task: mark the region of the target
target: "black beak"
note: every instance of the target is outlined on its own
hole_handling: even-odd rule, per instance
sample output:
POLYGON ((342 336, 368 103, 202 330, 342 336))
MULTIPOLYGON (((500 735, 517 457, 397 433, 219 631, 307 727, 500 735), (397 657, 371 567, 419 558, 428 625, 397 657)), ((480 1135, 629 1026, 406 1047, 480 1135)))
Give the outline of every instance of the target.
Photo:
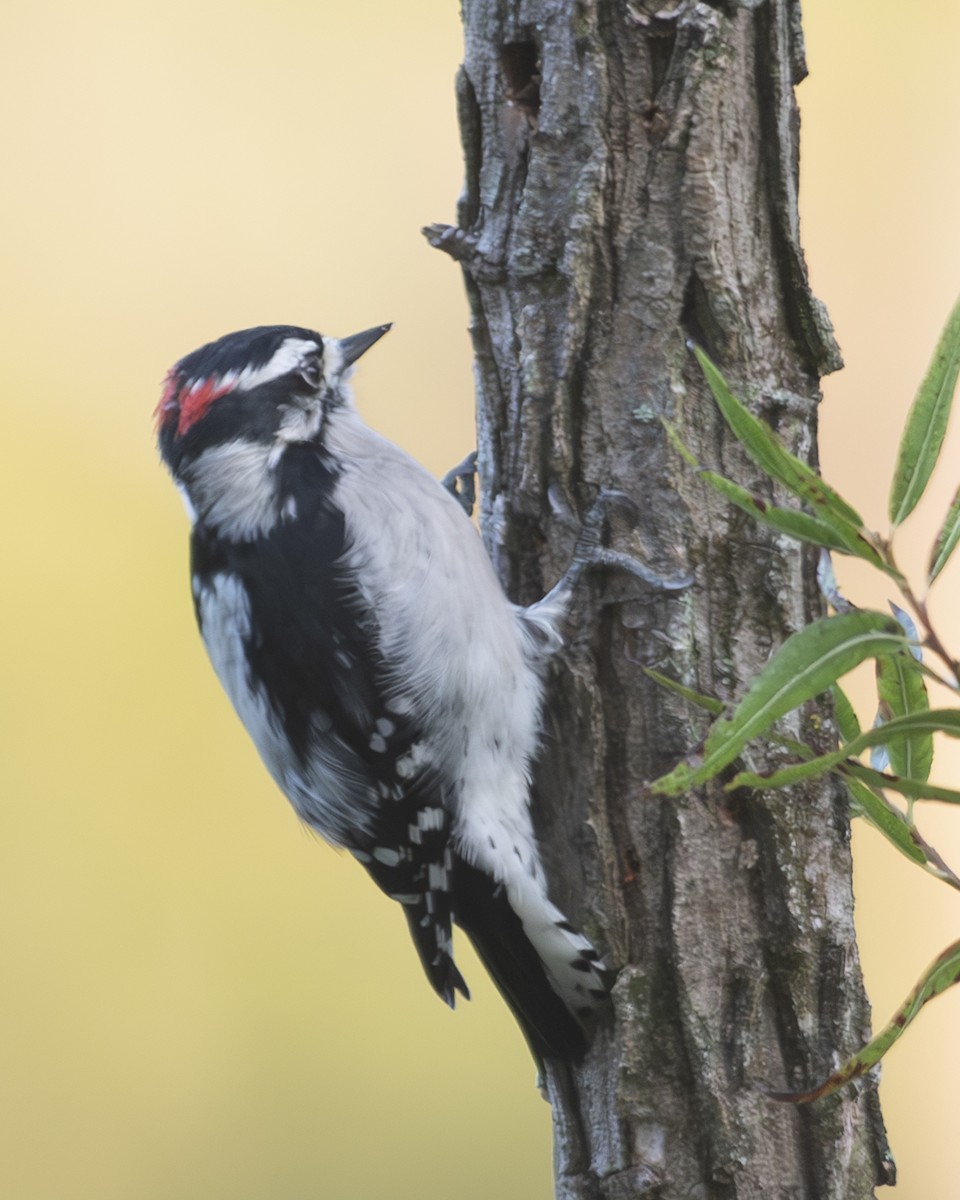
POLYGON ((384 324, 347 337, 339 341, 339 346, 343 356, 343 365, 345 369, 354 363, 387 332, 391 329, 392 324, 384 324))

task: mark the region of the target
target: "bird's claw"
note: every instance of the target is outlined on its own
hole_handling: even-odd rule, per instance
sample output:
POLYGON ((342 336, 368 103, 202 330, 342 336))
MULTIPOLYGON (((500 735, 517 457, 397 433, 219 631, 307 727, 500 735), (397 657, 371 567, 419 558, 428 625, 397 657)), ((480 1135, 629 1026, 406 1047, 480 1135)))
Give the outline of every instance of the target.
POLYGON ((579 583, 584 572, 589 569, 605 568, 618 570, 634 576, 656 590, 675 591, 688 587, 693 581, 692 574, 666 579, 636 558, 602 545, 603 528, 609 509, 616 504, 624 509, 633 524, 640 515, 636 503, 624 493, 616 490, 605 489, 600 492, 583 520, 575 545, 570 565, 554 590, 572 591, 579 583))

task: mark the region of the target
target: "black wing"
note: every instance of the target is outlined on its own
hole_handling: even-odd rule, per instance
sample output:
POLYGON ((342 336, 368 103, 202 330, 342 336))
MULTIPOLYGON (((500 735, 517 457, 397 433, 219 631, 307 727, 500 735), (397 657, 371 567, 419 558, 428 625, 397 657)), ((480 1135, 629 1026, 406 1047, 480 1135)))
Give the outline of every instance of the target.
POLYGON ((407 703, 389 704, 397 684, 380 652, 377 622, 344 577, 340 562, 345 547, 343 514, 331 503, 335 472, 316 447, 304 445, 286 448, 280 467, 280 517, 270 532, 245 542, 225 541, 198 525, 193 534, 192 564, 201 630, 204 634, 201 595, 223 575, 241 582, 249 608, 248 628, 239 629, 250 691, 267 702, 259 706, 283 733, 283 761, 272 761, 263 746, 271 741, 249 728, 275 777, 303 818, 332 842, 346 846, 360 860, 383 891, 402 904, 418 952, 432 986, 452 1006, 456 989, 468 996, 466 985, 451 957, 452 869, 449 810, 422 733, 407 703))

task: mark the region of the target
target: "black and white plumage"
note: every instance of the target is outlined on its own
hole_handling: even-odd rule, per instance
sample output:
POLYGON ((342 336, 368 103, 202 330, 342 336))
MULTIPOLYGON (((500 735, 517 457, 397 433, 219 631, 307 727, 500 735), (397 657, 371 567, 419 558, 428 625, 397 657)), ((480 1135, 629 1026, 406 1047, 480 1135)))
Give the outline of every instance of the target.
POLYGON ((549 900, 529 812, 529 776, 538 741, 546 656, 559 645, 566 592, 524 609, 507 602, 475 530, 455 497, 408 455, 363 424, 344 383, 352 365, 390 326, 382 326, 339 341, 299 327, 267 326, 231 334, 184 357, 169 373, 157 414, 160 451, 183 495, 192 521, 192 583, 198 623, 215 671, 271 774, 303 820, 334 845, 347 848, 405 912, 416 948, 433 988, 452 1006, 456 990, 469 995, 452 953, 451 922, 465 929, 518 1019, 536 1057, 577 1058, 584 1052, 592 1017, 608 991, 599 955, 549 900))

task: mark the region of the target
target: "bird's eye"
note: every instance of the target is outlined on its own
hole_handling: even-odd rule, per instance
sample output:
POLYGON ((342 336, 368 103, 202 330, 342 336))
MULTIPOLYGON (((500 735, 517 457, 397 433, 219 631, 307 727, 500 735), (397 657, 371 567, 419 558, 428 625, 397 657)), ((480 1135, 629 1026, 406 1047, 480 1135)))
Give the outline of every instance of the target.
POLYGON ((300 365, 298 369, 298 373, 306 384, 313 389, 319 388, 321 381, 321 371, 318 357, 313 356, 304 360, 300 365))

